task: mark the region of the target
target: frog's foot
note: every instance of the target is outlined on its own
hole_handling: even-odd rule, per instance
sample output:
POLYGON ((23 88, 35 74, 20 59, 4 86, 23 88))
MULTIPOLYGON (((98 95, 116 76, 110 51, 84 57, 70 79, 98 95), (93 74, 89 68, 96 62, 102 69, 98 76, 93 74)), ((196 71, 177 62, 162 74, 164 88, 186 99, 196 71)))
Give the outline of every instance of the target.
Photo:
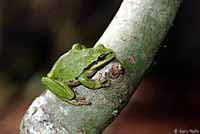
POLYGON ((78 106, 80 106, 87 105, 85 106, 90 105, 93 103, 86 101, 85 97, 76 97, 75 99, 71 100, 64 100, 67 102, 73 105, 78 106))
POLYGON ((90 72, 91 71, 85 71, 85 72, 81 74, 81 75, 78 79, 82 85, 83 85, 90 89, 98 89, 103 87, 107 87, 110 86, 111 82, 112 81, 107 80, 107 79, 106 76, 102 76, 101 74, 98 76, 97 77, 95 80, 93 80, 87 77, 90 72), (102 78, 105 77, 106 79, 102 78))
POLYGON ((80 82, 77 80, 69 80, 67 83, 68 86, 73 87, 80 85, 80 82))
POLYGON ((106 80, 103 84, 102 82, 103 87, 109 87, 111 84, 111 80, 106 80))
POLYGON ((105 76, 102 75, 102 73, 99 73, 97 76, 95 81, 99 81, 101 83, 102 87, 107 87, 111 85, 111 81, 109 80, 108 79, 108 73, 105 73, 105 76))

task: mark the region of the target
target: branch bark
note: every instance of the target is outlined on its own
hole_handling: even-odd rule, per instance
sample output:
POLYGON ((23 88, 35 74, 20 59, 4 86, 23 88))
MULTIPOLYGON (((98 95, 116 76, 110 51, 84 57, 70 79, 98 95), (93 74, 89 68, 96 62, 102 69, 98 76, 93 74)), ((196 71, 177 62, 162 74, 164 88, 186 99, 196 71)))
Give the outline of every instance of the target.
POLYGON ((105 74, 116 71, 115 65, 122 65, 125 72, 116 78, 112 78, 112 83, 110 87, 98 90, 91 90, 81 86, 75 88, 79 95, 86 97, 86 100, 92 102, 92 105, 88 106, 74 106, 64 102, 59 99, 50 92, 47 91, 37 98, 34 101, 28 109, 22 120, 20 130, 20 134, 36 134, 40 133, 45 134, 53 134, 57 133, 62 134, 77 134, 75 133, 84 134, 99 134, 107 127, 118 114, 128 101, 131 95, 136 88, 143 75, 150 65, 156 52, 159 48, 161 43, 172 23, 175 16, 181 0, 124 0, 118 12, 109 26, 97 43, 101 43, 115 51, 117 55, 117 60, 107 65, 96 74, 94 78, 100 73, 105 74))

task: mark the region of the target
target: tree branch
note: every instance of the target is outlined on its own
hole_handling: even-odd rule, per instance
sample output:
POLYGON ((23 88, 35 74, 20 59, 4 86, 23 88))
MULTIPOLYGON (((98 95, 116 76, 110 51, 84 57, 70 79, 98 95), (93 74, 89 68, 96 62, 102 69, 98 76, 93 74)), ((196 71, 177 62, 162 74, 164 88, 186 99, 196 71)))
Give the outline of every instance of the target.
POLYGON ((121 110, 129 99, 132 93, 136 88, 144 73, 147 70, 151 63, 155 54, 159 48, 162 41, 171 25, 180 4, 180 0, 124 0, 118 12, 109 26, 98 42, 103 44, 107 47, 111 48, 116 52, 118 60, 112 62, 99 71, 94 77, 98 77, 98 73, 102 73, 104 77, 107 74, 113 74, 111 87, 98 90, 91 90, 81 86, 75 88, 79 95, 86 97, 86 100, 93 104, 89 106, 74 106, 64 102, 59 99, 50 92, 48 90, 35 100, 28 109, 22 120, 21 124, 20 133, 23 134, 35 133, 50 134, 60 133, 67 134, 77 134, 75 133, 84 134, 84 133, 91 134, 99 134, 108 126, 121 110), (123 73, 121 74, 119 70, 120 62, 123 67, 123 73))

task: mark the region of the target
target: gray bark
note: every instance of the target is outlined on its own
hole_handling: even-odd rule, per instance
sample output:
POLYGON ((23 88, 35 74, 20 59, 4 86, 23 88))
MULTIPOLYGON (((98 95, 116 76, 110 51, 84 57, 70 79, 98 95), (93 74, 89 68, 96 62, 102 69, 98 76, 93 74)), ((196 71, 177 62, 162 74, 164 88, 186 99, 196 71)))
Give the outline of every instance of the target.
POLYGON ((101 43, 115 51, 117 55, 117 60, 114 61, 107 65, 96 74, 94 78, 100 73, 104 75, 108 72, 116 71, 112 68, 114 63, 119 62, 123 67, 123 74, 116 78, 112 78, 111 85, 110 87, 104 88, 97 90, 92 90, 88 89, 83 86, 79 86, 73 89, 77 91, 80 96, 84 96, 86 100, 92 103, 92 105, 86 106, 74 106, 62 101, 55 96, 51 92, 47 91, 37 98, 33 102, 28 109, 22 120, 20 130, 20 134, 53 134, 57 133, 62 134, 85 134, 83 133, 92 134, 99 134, 105 129, 119 113, 128 101, 131 95, 136 88, 145 72, 152 62, 155 54, 159 48, 161 43, 172 23, 178 8, 180 4, 180 0, 124 0, 122 3, 120 8, 113 20, 97 43, 101 43))

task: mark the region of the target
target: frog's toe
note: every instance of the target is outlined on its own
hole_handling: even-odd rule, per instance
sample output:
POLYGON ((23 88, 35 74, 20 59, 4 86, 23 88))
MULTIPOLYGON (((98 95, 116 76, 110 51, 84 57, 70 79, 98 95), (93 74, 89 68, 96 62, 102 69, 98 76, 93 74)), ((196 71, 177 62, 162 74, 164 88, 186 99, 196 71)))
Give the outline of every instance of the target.
POLYGON ((104 78, 101 78, 99 81, 103 84, 108 82, 108 79, 104 78))
POLYGON ((102 83, 103 87, 109 87, 111 84, 111 80, 106 80, 106 81, 102 83))
POLYGON ((84 97, 79 97, 81 98, 77 97, 76 99, 70 100, 66 100, 66 102, 69 102, 67 103, 77 106, 87 105, 85 106, 90 105, 93 103, 86 101, 84 97))
POLYGON ((108 81, 110 81, 105 73, 104 77, 101 73, 97 76, 97 79, 96 80, 101 82, 102 84, 107 83, 111 83, 108 81))
POLYGON ((102 73, 98 73, 100 74, 97 74, 96 80, 99 81, 103 81, 101 80, 102 78, 102 73))

